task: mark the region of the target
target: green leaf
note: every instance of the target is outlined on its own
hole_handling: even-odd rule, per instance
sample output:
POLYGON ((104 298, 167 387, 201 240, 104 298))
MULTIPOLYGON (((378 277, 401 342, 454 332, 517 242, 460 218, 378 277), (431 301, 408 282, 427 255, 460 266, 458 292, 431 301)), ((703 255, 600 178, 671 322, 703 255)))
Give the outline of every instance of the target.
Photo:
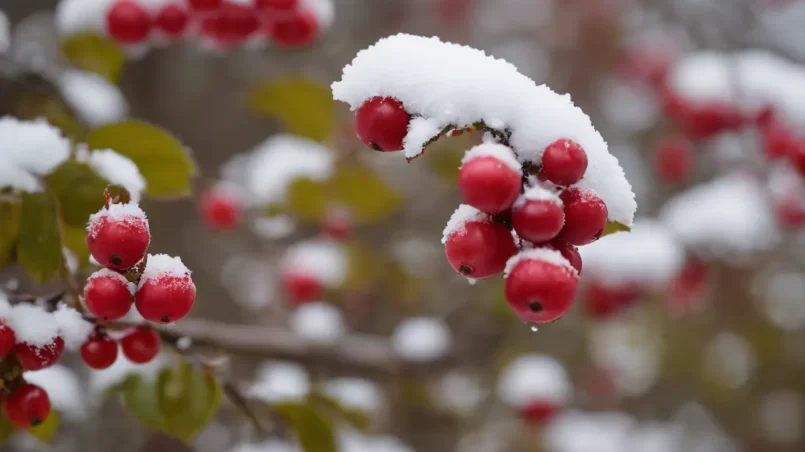
POLYGON ((63 242, 63 246, 73 252, 78 260, 79 264, 79 268, 87 267, 89 264, 90 251, 86 242, 86 230, 84 226, 73 226, 65 224, 62 224, 61 229, 61 237, 63 242))
POLYGON ((117 83, 120 78, 126 59, 124 53, 111 39, 93 34, 77 34, 61 40, 61 48, 62 52, 72 66, 101 75, 113 83, 117 83))
POLYGON ((459 169, 465 151, 459 148, 450 148, 448 149, 435 149, 427 151, 424 157, 426 163, 437 176, 443 181, 447 183, 455 184, 457 180, 459 169))
POLYGON ((87 143, 91 149, 112 149, 134 161, 147 182, 146 192, 150 197, 165 198, 188 196, 191 192, 191 179, 196 173, 196 166, 188 152, 176 138, 162 128, 136 120, 129 120, 106 125, 89 131, 87 143))
POLYGON ((28 429, 28 433, 30 434, 42 442, 49 443, 53 437, 58 431, 61 424, 60 414, 55 411, 51 411, 51 412, 43 423, 35 427, 28 429))
POLYGON ((308 396, 308 400, 313 406, 326 412, 337 419, 345 422, 356 429, 363 430, 369 428, 372 424, 372 420, 368 413, 363 411, 346 407, 342 405, 336 400, 320 392, 313 392, 308 396))
POLYGON ((109 183, 97 174, 88 164, 75 161, 66 161, 57 167, 47 178, 48 188, 57 196, 61 209, 61 219, 70 226, 83 226, 87 224, 90 215, 101 209, 104 204, 104 191, 109 183))
POLYGON ((274 405, 274 409, 284 418, 297 437, 302 447, 305 452, 336 452, 336 442, 332 424, 329 420, 308 404, 304 403, 287 402, 274 405))
POLYGON ((290 77, 285 77, 264 82, 252 89, 248 95, 248 101, 250 106, 255 112, 273 117, 282 122, 288 132, 320 141, 328 137, 333 128, 334 104, 330 88, 325 85, 300 78, 290 77))
POLYGON ((286 192, 286 201, 289 211, 300 220, 306 222, 316 222, 322 219, 325 215, 328 208, 330 195, 326 184, 307 178, 299 178, 290 183, 286 192))
POLYGON ((618 222, 612 221, 607 221, 605 226, 603 234, 602 232, 602 237, 619 232, 627 232, 632 231, 630 227, 618 222))
POLYGON ((380 222, 387 219, 401 208, 402 196, 394 189, 390 187, 370 169, 359 166, 344 166, 338 168, 331 181, 333 197, 349 208, 355 221, 363 224, 380 222))
POLYGON ((14 200, 0 201, 0 267, 4 266, 10 261, 19 233, 21 210, 21 202, 14 200))
POLYGON ((62 249, 59 232, 58 207, 57 201, 53 195, 45 193, 23 193, 19 240, 17 247, 17 260, 32 279, 41 284, 45 282, 58 273, 62 265, 62 249))

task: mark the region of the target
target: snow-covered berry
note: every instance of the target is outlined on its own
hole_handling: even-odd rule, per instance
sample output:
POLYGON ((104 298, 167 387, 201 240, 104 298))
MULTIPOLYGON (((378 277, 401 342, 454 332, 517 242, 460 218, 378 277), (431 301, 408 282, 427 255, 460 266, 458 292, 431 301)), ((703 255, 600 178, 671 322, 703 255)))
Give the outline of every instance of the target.
POLYGON ((172 323, 186 316, 195 302, 196 289, 191 277, 190 272, 178 257, 173 257, 163 254, 149 256, 135 295, 135 305, 139 313, 148 321, 162 323, 172 323))
POLYGON ((44 422, 50 414, 51 406, 49 398, 46 391, 40 387, 36 385, 28 383, 24 383, 5 399, 3 406, 6 417, 15 427, 22 429, 27 429, 38 426, 44 422))
POLYGON ((103 320, 118 320, 128 313, 134 300, 131 288, 127 279, 122 275, 114 271, 105 268, 93 273, 87 280, 84 290, 84 301, 90 313, 103 320))
POLYGON ((118 0, 108 11, 106 17, 106 26, 108 34, 115 40, 125 44, 134 44, 142 42, 148 37, 153 25, 149 12, 143 6, 132 0, 118 0))
POLYGON ((672 136, 664 139, 659 142, 656 148, 654 158, 655 170, 660 180, 667 183, 676 183, 683 182, 689 178, 693 169, 694 159, 693 145, 688 139, 683 136, 672 136))
POLYGON ((541 243, 549 241, 556 237, 563 228, 565 221, 565 216, 562 202, 558 195, 542 187, 533 187, 526 191, 515 203, 512 209, 512 224, 518 235, 524 239, 534 243, 541 243))
POLYGON ((564 316, 570 308, 575 297, 578 283, 578 275, 576 271, 557 251, 545 249, 532 249, 520 253, 508 261, 506 266, 505 281, 505 296, 510 306, 519 317, 527 322, 538 323, 547 323, 555 321, 564 316))
POLYGON ((0 360, 6 357, 13 348, 16 342, 16 335, 13 328, 9 324, 7 320, 3 318, 0 318, 0 360))
POLYGON ((171 39, 175 39, 181 36, 185 31, 190 21, 190 14, 180 3, 168 3, 159 10, 154 20, 154 24, 155 28, 171 39))
POLYGON ((144 326, 139 326, 128 329, 120 341, 122 351, 126 358, 135 363, 140 364, 144 364, 149 362, 155 358, 159 352, 160 346, 160 338, 158 333, 152 328, 144 326))
POLYGON ((374 97, 364 102, 356 111, 356 131, 359 138, 368 146, 377 151, 398 151, 403 149, 403 141, 408 132, 408 126, 410 119, 410 115, 399 100, 387 97, 374 97))
POLYGON ((590 189, 582 188, 571 188, 561 193, 560 198, 564 205, 565 223, 558 237, 567 242, 577 246, 585 245, 598 239, 602 234, 606 225, 608 214, 607 206, 599 196, 590 189))
POLYGON ((319 34, 321 25, 318 18, 314 12, 306 8, 301 8, 294 11, 287 16, 266 24, 265 31, 268 37, 278 46, 288 48, 304 46, 310 44, 315 41, 319 34))
POLYGON ((302 271, 288 271, 283 274, 281 280, 282 285, 286 294, 292 303, 298 304, 316 301, 321 299, 323 291, 323 286, 321 281, 313 275, 302 271))
POLYGON ((103 208, 98 213, 91 215, 87 229, 87 243, 92 256, 102 265, 115 270, 125 270, 133 266, 143 258, 150 242, 150 233, 147 219, 144 212, 135 204, 113 204, 107 208, 103 208))
POLYGON ((42 345, 37 345, 24 342, 19 342, 14 346, 13 351, 23 368, 31 371, 40 370, 51 366, 57 363, 64 350, 64 341, 62 337, 57 336, 42 345))
POLYGON ((88 339, 81 347, 80 351, 83 361, 91 368, 99 370, 108 368, 114 364, 118 355, 118 346, 117 342, 106 334, 95 334, 88 339))
POLYGON ((237 227, 240 222, 243 210, 243 206, 239 198, 229 193, 219 190, 213 190, 204 194, 200 201, 200 211, 202 218, 207 226, 214 231, 229 231, 237 227))
POLYGON ((462 205, 456 211, 451 218, 445 230, 443 241, 448 262, 455 271, 464 276, 475 279, 480 279, 495 275, 504 269, 507 260, 515 254, 517 250, 512 234, 504 225, 495 222, 487 215, 468 205, 462 205))
POLYGON ((578 250, 575 246, 560 239, 557 239, 550 242, 549 247, 556 250, 575 268, 579 275, 581 275, 583 264, 582 258, 578 250))
POLYGON ((520 193, 522 182, 521 164, 517 161, 512 150, 506 146, 498 144, 486 143, 469 150, 464 156, 458 177, 458 187, 463 196, 465 203, 487 213, 494 214, 501 212, 510 208, 520 193))
POLYGON ((564 186, 568 186, 577 183, 584 175, 587 169, 588 161, 586 153, 582 147, 577 143, 569 139, 562 138, 555 141, 546 147, 542 156, 542 164, 541 177, 557 185, 564 186))

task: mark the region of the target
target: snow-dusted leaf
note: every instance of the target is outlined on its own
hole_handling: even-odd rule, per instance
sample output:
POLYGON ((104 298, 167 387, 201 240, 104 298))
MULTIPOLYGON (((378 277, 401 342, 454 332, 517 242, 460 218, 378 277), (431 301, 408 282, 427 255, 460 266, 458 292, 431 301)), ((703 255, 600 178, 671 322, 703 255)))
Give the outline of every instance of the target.
POLYGON ((45 193, 23 193, 19 240, 17 247, 17 260, 32 279, 40 283, 45 282, 60 271, 62 264, 62 249, 59 232, 58 203, 53 195, 45 193))
POLYGON ((74 161, 68 161, 63 163, 58 167, 47 178, 48 187, 57 197, 60 203, 62 220, 69 225, 76 226, 86 225, 90 215, 101 209, 104 204, 104 190, 109 183, 102 178, 87 164, 74 161))
POLYGON ((111 149, 133 161, 137 166, 147 183, 146 194, 152 197, 159 198, 186 196, 191 193, 191 179, 196 173, 196 166, 188 152, 176 138, 162 128, 138 120, 129 120, 107 125, 91 130, 87 138, 87 143, 91 149, 111 149))
POLYGON ((326 184, 309 178, 298 178, 288 185, 286 195, 286 201, 289 211, 300 220, 306 222, 317 222, 323 219, 327 212, 328 205, 330 200, 330 192, 326 184))
POLYGON ((297 437, 300 444, 305 452, 336 452, 336 440, 331 421, 321 414, 308 403, 288 402, 273 405, 274 410, 282 416, 289 425, 291 429, 297 437))
POLYGON ((0 201, 0 267, 4 266, 10 259, 18 237, 21 211, 21 202, 10 200, 0 201))
POLYGON ((42 424, 39 425, 28 430, 27 432, 42 442, 49 443, 53 437, 58 431, 61 425, 61 417, 57 411, 51 411, 51 412, 42 424))
POLYGON ((385 220, 398 211, 402 203, 402 197, 398 192, 388 185, 376 174, 369 169, 360 166, 352 165, 338 168, 331 181, 331 186, 334 197, 342 204, 350 209, 353 219, 360 223, 377 223, 385 220))
POLYGON ((62 39, 61 48, 63 54, 74 67, 99 74, 115 84, 119 79, 126 61, 124 53, 111 39, 94 34, 77 34, 62 39))
POLYGON ((320 141, 326 138, 332 131, 334 124, 333 118, 334 104, 329 88, 325 85, 300 78, 280 78, 264 82, 254 88, 249 94, 249 103, 252 109, 259 113, 274 117, 284 124, 288 132, 315 140, 320 141))

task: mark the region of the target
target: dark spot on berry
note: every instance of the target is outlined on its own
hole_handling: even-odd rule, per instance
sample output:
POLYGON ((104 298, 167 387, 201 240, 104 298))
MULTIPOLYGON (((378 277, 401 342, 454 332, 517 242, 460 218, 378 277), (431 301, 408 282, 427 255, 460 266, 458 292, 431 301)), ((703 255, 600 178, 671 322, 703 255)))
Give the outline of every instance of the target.
POLYGON ((35 418, 31 420, 31 425, 34 426, 34 427, 42 424, 43 420, 42 420, 38 418, 35 418))
POLYGON ((122 264, 122 260, 119 256, 115 255, 114 255, 109 258, 109 262, 113 265, 118 266, 122 264))
POLYGON ((529 309, 534 312, 539 312, 543 310, 543 307, 541 303, 539 302, 531 302, 529 305, 529 309))
POLYGON ((474 271, 474 269, 470 266, 466 264, 462 264, 459 268, 459 272, 463 275, 467 276, 471 275, 474 271))
POLYGON ((371 148, 376 151, 383 151, 383 150, 376 142, 372 141, 370 145, 371 148))
POLYGON ((169 318, 168 316, 164 316, 159 320, 164 323, 168 323, 169 322, 169 318))

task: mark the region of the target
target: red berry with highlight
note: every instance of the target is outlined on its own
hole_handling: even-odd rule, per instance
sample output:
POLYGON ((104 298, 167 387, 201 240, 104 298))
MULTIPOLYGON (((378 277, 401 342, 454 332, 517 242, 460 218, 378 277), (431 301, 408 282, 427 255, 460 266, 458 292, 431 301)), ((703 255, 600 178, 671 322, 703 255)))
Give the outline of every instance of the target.
POLYGON ((127 44, 135 44, 141 42, 147 38, 153 25, 149 14, 147 10, 136 2, 131 0, 118 0, 108 11, 106 17, 106 27, 110 36, 117 41, 127 44))
POLYGON ((374 97, 361 104, 356 113, 356 131, 358 136, 366 145, 375 150, 388 152, 401 150, 403 146, 403 141, 408 132, 410 116, 400 101, 393 98, 374 97))
POLYGON ((138 364, 143 364, 149 362, 155 358, 159 352, 160 348, 160 338, 157 332, 152 328, 144 326, 137 326, 126 331, 120 343, 124 356, 131 361, 138 364))
POLYGON ((547 261, 541 258, 522 258, 512 267, 505 280, 505 296, 511 308, 523 320, 534 323, 547 323, 556 321, 565 315, 572 305, 576 293, 578 282, 578 275, 573 269, 566 265, 547 261))
POLYGON ((64 350, 64 342, 62 338, 57 336, 49 343, 43 346, 32 345, 24 342, 18 343, 14 346, 13 351, 23 368, 23 369, 32 371, 39 370, 49 367, 57 363, 64 350))
POLYGON ((312 275, 303 272, 295 271, 291 271, 284 274, 282 278, 282 283, 285 292, 290 300, 295 304, 306 303, 321 300, 323 289, 321 281, 312 275))
POLYGON ((568 186, 577 183, 584 175, 588 165, 588 161, 586 153, 582 147, 577 143, 569 139, 561 138, 546 147, 542 157, 542 166, 541 175, 544 179, 561 186, 568 186))
POLYGON ((187 28, 190 18, 189 12, 178 3, 171 3, 159 10, 155 19, 155 27, 169 37, 174 38, 181 36, 187 28))
POLYGON ((51 409, 49 398, 46 391, 40 387, 36 385, 28 383, 24 383, 5 399, 3 406, 6 417, 15 427, 22 429, 28 429, 40 425, 46 420, 50 413, 51 409))
POLYGON ((565 224, 558 237, 571 244, 578 246, 586 245, 598 239, 603 233, 607 221, 608 213, 607 206, 593 191, 585 188, 572 188, 560 193, 560 199, 564 202, 565 224))
POLYGON ((510 208, 520 193, 522 182, 522 173, 495 157, 489 156, 480 156, 472 159, 462 165, 459 171, 458 180, 458 186, 464 198, 466 204, 470 205, 486 213, 495 214, 510 208))
POLYGON ((207 226, 214 231, 223 232, 235 229, 240 223, 242 216, 243 207, 241 201, 237 197, 221 191, 212 191, 203 195, 200 201, 200 210, 202 218, 207 226))
POLYGON ((676 183, 683 182, 689 178, 693 169, 694 163, 694 159, 693 144, 687 139, 681 136, 667 137, 657 145, 654 158, 655 169, 660 180, 669 183, 676 183))
POLYGON ((559 251, 562 256, 576 269, 579 275, 581 275, 583 264, 582 259, 578 250, 575 246, 561 240, 553 240, 549 245, 549 247, 559 251))
POLYGON ((16 342, 16 336, 15 332, 6 319, 0 317, 0 361, 7 356, 13 348, 16 342))
POLYGON ((268 22, 265 30, 269 38, 278 46, 289 48, 298 47, 310 44, 318 37, 320 30, 319 20, 313 12, 307 9, 300 9, 295 11, 288 17, 284 17, 280 20, 272 21, 268 22))
POLYGON ((553 239, 560 233, 565 221, 565 217, 562 205, 558 197, 540 189, 531 189, 516 202, 512 210, 513 226, 518 235, 524 239, 534 243, 542 243, 553 239))
POLYGON ((89 311, 95 316, 103 320, 116 320, 121 318, 129 312, 134 299, 127 279, 120 274, 108 269, 102 269, 90 275, 84 288, 84 301, 89 311))
POLYGON ((135 265, 144 257, 150 241, 150 233, 146 216, 139 207, 128 205, 113 204, 109 210, 105 209, 91 217, 87 231, 87 243, 92 256, 102 265, 112 269, 121 271, 126 270, 135 265))
POLYGON ((118 355, 118 345, 116 341, 104 334, 97 334, 90 337, 81 347, 81 356, 84 362, 91 368, 99 370, 108 368, 114 364, 118 355))
POLYGON ((135 295, 135 306, 144 319, 156 323, 173 323, 185 317, 191 309, 195 301, 196 293, 196 288, 189 274, 178 275, 165 273, 142 278, 135 295))
POLYGON ((502 271, 508 259, 514 255, 517 251, 511 232, 503 225, 490 221, 470 221, 463 224, 461 228, 449 234, 445 246, 447 259, 453 269, 460 274, 469 278, 480 279, 492 276, 502 271))
POLYGON ((520 411, 520 414, 524 419, 533 424, 540 425, 544 425, 551 421, 560 412, 560 407, 555 403, 545 400, 538 400, 529 403, 522 407, 520 411))

